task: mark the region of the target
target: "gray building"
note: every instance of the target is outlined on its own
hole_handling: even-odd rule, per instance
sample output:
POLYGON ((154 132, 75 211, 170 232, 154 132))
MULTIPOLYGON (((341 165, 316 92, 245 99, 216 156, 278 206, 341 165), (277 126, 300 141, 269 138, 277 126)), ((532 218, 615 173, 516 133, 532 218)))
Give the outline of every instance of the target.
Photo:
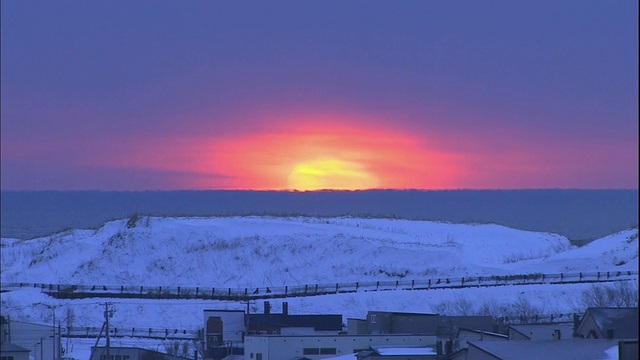
POLYGON ((551 340, 534 341, 526 340, 498 341, 478 341, 469 343, 469 347, 454 354, 449 358, 452 360, 510 360, 514 359, 525 360, 598 360, 607 359, 618 354, 617 341, 607 340, 595 340, 574 339, 565 341, 551 340))
POLYGON ((507 335, 479 330, 472 329, 460 328, 452 346, 452 351, 457 351, 461 349, 468 348, 468 343, 475 341, 505 341, 509 340, 507 335))
POLYGON ((261 336, 245 336, 244 360, 268 360, 301 359, 305 358, 311 360, 327 358, 369 351, 374 347, 397 347, 401 348, 416 347, 435 349, 437 338, 431 335, 310 335, 265 335, 261 336))
POLYGON ((0 344, 0 352, 1 360, 29 360, 29 356, 30 350, 11 343, 5 342, 0 344))
POLYGON ((598 339, 621 339, 638 340, 638 307, 632 308, 588 308, 576 329, 575 334, 577 337, 598 339))
POLYGON ((349 334, 357 334, 361 335, 368 334, 372 335, 389 334, 432 334, 437 336, 442 339, 454 339, 460 328, 472 329, 490 332, 495 332, 496 328, 493 318, 489 316, 443 316, 435 314, 373 311, 369 311, 366 320, 348 319, 347 329, 349 334))
POLYGON ((538 324, 516 325, 509 325, 509 340, 562 340, 573 339, 574 325, 570 323, 560 323, 556 324, 538 324))
POLYGON ((362 351, 356 355, 357 360, 435 360, 439 358, 434 349, 430 347, 418 346, 410 347, 402 346, 372 346, 370 351, 362 351))
POLYGON ((0 316, 0 352, 1 360, 29 360, 29 355, 31 350, 15 344, 11 343, 10 340, 9 323, 4 317, 0 316))
POLYGON ((59 339, 55 334, 53 326, 9 320, 7 324, 7 333, 5 336, 9 339, 11 343, 31 351, 31 355, 34 360, 56 360, 54 349, 60 348, 59 339))
POLYGON ((107 357, 107 349, 104 347, 92 347, 90 360, 192 360, 192 359, 181 357, 160 352, 136 347, 109 347, 109 354, 107 357))

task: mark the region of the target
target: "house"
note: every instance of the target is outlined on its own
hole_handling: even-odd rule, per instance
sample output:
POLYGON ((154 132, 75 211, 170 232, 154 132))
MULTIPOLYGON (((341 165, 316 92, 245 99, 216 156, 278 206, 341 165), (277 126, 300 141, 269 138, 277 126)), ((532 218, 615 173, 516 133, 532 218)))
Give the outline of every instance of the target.
POLYGON ((337 314, 323 315, 295 315, 289 314, 287 301, 283 303, 281 314, 271 313, 271 306, 269 302, 265 301, 264 313, 260 314, 247 314, 241 310, 204 310, 206 347, 232 343, 241 343, 245 335, 252 334, 337 334, 342 331, 343 326, 342 315, 337 314))
POLYGON ((573 339, 564 341, 554 340, 542 340, 538 341, 524 340, 498 341, 477 341, 469 343, 469 347, 453 354, 448 358, 452 360, 509 360, 513 359, 526 360, 599 360, 617 357, 618 351, 618 345, 617 341, 609 340, 596 340, 573 339))
POLYGON ((240 355, 244 354, 243 344, 247 335, 336 335, 342 332, 343 326, 342 315, 295 315, 289 314, 287 301, 282 303, 282 313, 271 313, 271 304, 265 300, 264 312, 260 314, 247 314, 241 310, 204 310, 205 326, 205 359, 219 360, 231 355, 240 355))
POLYGON ((152 350, 135 347, 110 347, 108 357, 107 355, 107 347, 91 347, 91 353, 90 360, 193 360, 188 358, 172 355, 152 350))
POLYGON ((6 342, 0 344, 0 355, 2 360, 29 360, 29 354, 31 350, 22 347, 11 343, 6 342))
MULTIPOLYGON (((369 351, 376 347, 413 348, 417 347, 434 349, 437 338, 433 335, 345 335, 253 335, 245 337, 244 350, 244 360, 277 360, 301 358, 307 358, 311 360, 334 357, 369 351)), ((387 359, 381 357, 368 359, 387 359)), ((435 353, 430 359, 436 357, 435 353)), ((434 351, 430 350, 429 356, 434 351)))
POLYGON ((560 340, 573 339, 574 325, 570 323, 557 323, 553 324, 537 324, 515 325, 510 325, 508 339, 512 340, 560 340))
POLYGON ((454 341, 454 344, 451 345, 452 351, 456 351, 468 347, 468 343, 472 341, 504 341, 509 340, 507 335, 479 330, 474 329, 460 328, 454 341))
MULTIPOLYGON (((54 335, 54 328, 51 326, 39 324, 24 322, 9 320, 5 319, 2 325, 3 338, 6 342, 2 344, 3 352, 7 341, 8 342, 31 353, 31 357, 35 360, 46 360, 54 358, 54 348, 61 348, 56 343, 58 339, 54 335)), ((26 357, 29 357, 29 353, 27 353, 26 357)))
POLYGON ((588 308, 585 313, 582 319, 576 327, 575 334, 577 337, 597 339, 638 339, 638 307, 632 308, 588 308))
POLYGON ((409 347, 403 346, 373 346, 370 351, 364 351, 356 354, 356 359, 359 360, 425 360, 438 359, 438 355, 432 347, 418 346, 409 347))

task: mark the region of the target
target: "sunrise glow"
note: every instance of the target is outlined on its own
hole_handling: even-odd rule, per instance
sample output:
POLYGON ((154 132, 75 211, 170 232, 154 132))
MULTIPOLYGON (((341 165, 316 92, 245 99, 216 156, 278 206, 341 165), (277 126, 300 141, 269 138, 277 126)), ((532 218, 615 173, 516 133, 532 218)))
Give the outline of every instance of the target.
POLYGON ((378 181, 376 176, 365 169, 363 165, 348 161, 332 158, 321 158, 314 160, 300 163, 295 166, 288 178, 288 187, 297 190, 316 190, 327 189, 346 190, 369 189, 378 187, 378 181))
POLYGON ((391 188, 401 189, 414 188, 446 188, 457 175, 457 166, 448 153, 428 149, 429 139, 376 124, 371 118, 354 116, 326 115, 315 115, 292 120, 282 116, 275 120, 265 120, 272 127, 254 133, 221 135, 214 138, 204 136, 179 138, 155 139, 135 150, 127 150, 118 163, 128 162, 131 167, 190 174, 185 179, 185 186, 200 189, 217 188, 232 189, 281 190, 309 191, 314 190, 353 190, 391 188))

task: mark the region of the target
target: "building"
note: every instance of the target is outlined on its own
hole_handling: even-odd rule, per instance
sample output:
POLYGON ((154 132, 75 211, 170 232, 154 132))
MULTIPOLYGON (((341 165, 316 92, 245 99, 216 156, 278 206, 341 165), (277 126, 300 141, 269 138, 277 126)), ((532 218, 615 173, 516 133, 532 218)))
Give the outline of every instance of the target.
POLYGON ((619 350, 618 355, 618 359, 623 360, 635 360, 639 359, 639 344, 638 340, 624 340, 618 342, 618 348, 619 350))
POLYGON ((538 324, 516 325, 510 325, 508 339, 512 340, 560 340, 573 339, 574 325, 570 323, 560 323, 556 324, 538 324))
POLYGON ((7 320, 6 320, 4 316, 0 316, 0 344, 4 344, 5 342, 9 342, 8 337, 9 333, 8 326, 9 325, 7 320))
POLYGON ((468 343, 474 341, 505 341, 509 340, 507 335, 479 330, 463 328, 460 328, 455 339, 453 344, 451 346, 453 351, 457 351, 461 349, 468 348, 468 343))
POLYGON ((448 359, 455 360, 509 360, 513 359, 526 360, 599 360, 618 357, 618 345, 617 341, 609 340, 594 340, 572 339, 563 341, 555 340, 545 340, 537 341, 523 340, 501 341, 480 341, 470 342, 468 348, 452 354, 448 359))
POLYGON ((11 343, 6 342, 0 344, 0 352, 1 360, 29 360, 29 356, 30 350, 11 343))
POLYGON ((370 351, 362 351, 356 355, 356 360, 425 360, 438 359, 438 355, 433 348, 421 346, 417 347, 381 346, 373 346, 370 351))
POLYGON ((493 318, 489 316, 443 316, 435 314, 369 311, 366 320, 352 319, 348 319, 347 329, 349 334, 357 334, 361 335, 366 334, 374 335, 385 334, 436 334, 443 339, 453 339, 456 335, 459 328, 466 328, 492 332, 496 331, 493 318))
POLYGON ((182 357, 142 348, 132 347, 109 347, 109 355, 107 359, 107 347, 92 347, 90 360, 193 360, 191 359, 182 357))
POLYGON ((5 334, 4 337, 11 343, 27 350, 31 352, 31 357, 35 360, 55 360, 55 356, 54 349, 60 349, 59 340, 57 334, 54 330, 53 326, 9 320, 3 325, 5 334))
MULTIPOLYGON (((312 360, 371 351, 375 347, 413 348, 418 347, 429 348, 429 359, 434 358, 431 354, 436 347, 437 338, 433 335, 310 335, 254 335, 245 337, 244 350, 244 360, 277 360, 301 358, 306 358, 312 360)), ((385 358, 373 358, 366 359, 387 359, 385 358)))
POLYGON ((1 360, 29 360, 29 356, 31 351, 27 348, 11 343, 10 340, 9 322, 2 316, 0 316, 0 352, 1 360))
POLYGON ((243 345, 247 335, 336 335, 342 332, 343 326, 342 315, 295 315, 289 314, 287 302, 283 302, 282 313, 271 313, 271 304, 265 300, 264 312, 260 314, 247 314, 241 310, 204 310, 205 330, 205 359, 211 359, 215 360, 222 359, 230 355, 244 355, 243 345))
POLYGON ((601 339, 621 339, 638 340, 638 307, 633 308, 588 308, 585 313, 582 319, 577 326, 575 332, 575 336, 584 338, 601 339))

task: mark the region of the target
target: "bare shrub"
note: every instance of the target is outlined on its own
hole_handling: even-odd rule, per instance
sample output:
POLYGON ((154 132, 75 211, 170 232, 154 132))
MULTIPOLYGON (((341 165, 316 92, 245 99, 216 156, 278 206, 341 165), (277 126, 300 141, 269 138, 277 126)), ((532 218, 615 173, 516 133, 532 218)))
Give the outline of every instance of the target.
POLYGON ((452 303, 454 312, 455 314, 465 316, 469 316, 475 313, 474 305, 472 301, 466 297, 458 295, 452 303))
POLYGON ((496 319, 508 315, 510 311, 510 305, 503 303, 498 303, 495 299, 490 301, 485 299, 480 305, 477 311, 477 315, 486 316, 490 316, 496 319))
POLYGON ((627 282, 617 282, 612 285, 593 285, 588 289, 583 291, 581 297, 581 303, 584 308, 595 307, 614 307, 618 308, 623 307, 638 307, 638 288, 637 283, 627 282))
POLYGON ((179 355, 180 347, 180 341, 178 340, 175 340, 171 341, 166 341, 163 343, 165 350, 166 353, 172 355, 179 355))
POLYGON ((511 315, 517 318, 523 323, 531 323, 536 319, 536 315, 541 314, 541 309, 531 304, 527 298, 521 295, 520 295, 511 306, 511 315))

